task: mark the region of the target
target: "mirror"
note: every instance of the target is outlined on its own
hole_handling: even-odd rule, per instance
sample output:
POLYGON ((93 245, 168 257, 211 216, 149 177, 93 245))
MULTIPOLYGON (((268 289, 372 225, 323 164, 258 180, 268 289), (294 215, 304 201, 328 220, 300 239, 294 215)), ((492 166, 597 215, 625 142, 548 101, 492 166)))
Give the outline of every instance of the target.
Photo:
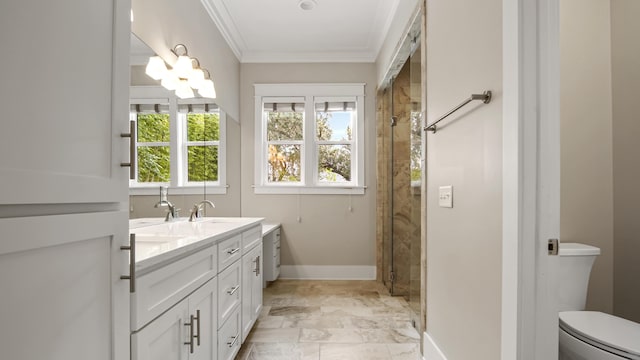
POLYGON ((132 32, 131 36, 130 59, 131 70, 130 83, 130 97, 132 101, 132 119, 138 119, 138 143, 143 139, 148 146, 138 145, 138 173, 144 173, 147 182, 156 184, 145 188, 130 188, 130 218, 157 217, 164 216, 163 209, 154 207, 159 199, 159 184, 168 185, 171 162, 175 162, 176 155, 171 153, 167 145, 171 142, 172 132, 181 133, 170 121, 172 111, 181 111, 188 114, 187 126, 185 138, 189 141, 195 140, 195 133, 204 136, 205 144, 211 146, 206 149, 202 146, 190 147, 187 157, 192 157, 187 166, 189 177, 198 181, 204 178, 211 178, 211 168, 207 164, 215 164, 215 160, 224 167, 226 180, 220 182, 220 186, 228 185, 226 190, 209 186, 202 182, 191 187, 169 187, 169 200, 176 207, 181 209, 180 217, 187 218, 193 205, 205 199, 210 200, 216 205, 215 209, 205 208, 205 216, 240 216, 240 125, 224 115, 224 109, 219 109, 219 115, 214 99, 193 98, 188 101, 178 100, 173 94, 162 87, 159 80, 155 80, 146 75, 145 70, 149 57, 156 55, 145 42, 132 32), (202 168, 202 175, 194 174, 192 163, 198 162, 206 164, 197 168, 202 168), (219 156, 217 139, 226 146, 224 159, 219 156), (187 103, 193 103, 190 107, 187 103))

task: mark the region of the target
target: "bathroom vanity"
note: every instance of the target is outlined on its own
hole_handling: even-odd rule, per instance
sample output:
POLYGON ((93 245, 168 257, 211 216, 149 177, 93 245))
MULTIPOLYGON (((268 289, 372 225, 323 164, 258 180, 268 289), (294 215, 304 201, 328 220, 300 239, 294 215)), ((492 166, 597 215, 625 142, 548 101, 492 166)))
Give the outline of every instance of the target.
POLYGON ((131 356, 133 360, 150 360, 162 358, 183 359, 231 360, 235 357, 241 345, 259 315, 262 305, 262 218, 201 218, 193 222, 183 220, 165 222, 160 219, 136 219, 130 221, 130 231, 132 235, 135 261, 131 299, 131 356))

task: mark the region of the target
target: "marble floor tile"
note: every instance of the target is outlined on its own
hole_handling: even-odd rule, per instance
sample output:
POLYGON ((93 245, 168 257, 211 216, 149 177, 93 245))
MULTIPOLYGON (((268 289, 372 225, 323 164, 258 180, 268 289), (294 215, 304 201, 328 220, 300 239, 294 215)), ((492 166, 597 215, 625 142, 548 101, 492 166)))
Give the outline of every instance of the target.
POLYGON ((282 328, 272 329, 254 328, 249 334, 246 341, 256 343, 297 343, 300 338, 300 329, 294 328, 282 328))
POLYGON ((392 360, 423 360, 420 352, 420 345, 416 343, 417 344, 387 344, 392 360))
POLYGON ((285 359, 290 360, 319 360, 320 356, 320 344, 316 343, 255 343, 252 348, 250 353, 246 358, 246 360, 281 360, 285 359))
POLYGON ((296 306, 272 306, 268 314, 271 316, 298 316, 300 315, 307 316, 320 313, 320 307, 296 306))
POLYGON ((420 341, 419 333, 413 327, 412 320, 415 316, 406 300, 401 297, 390 297, 385 286, 374 281, 317 281, 279 280, 269 284, 264 291, 263 308, 257 321, 235 360, 336 360, 340 359, 357 360, 421 360, 419 345, 420 341))
POLYGON ((283 323, 286 317, 282 316, 264 316, 258 318, 255 325, 253 325, 257 328, 265 329, 270 328, 284 328, 283 323))
POLYGON ((330 343, 365 343, 364 339, 362 335, 352 329, 330 329, 301 329, 300 342, 330 343))
POLYGON ((393 360, 389 351, 386 345, 382 344, 320 344, 320 360, 393 360))
POLYGON ((365 343, 382 343, 386 344, 395 343, 417 343, 420 341, 420 337, 415 329, 406 329, 402 328, 400 329, 358 329, 357 331, 360 335, 365 343))

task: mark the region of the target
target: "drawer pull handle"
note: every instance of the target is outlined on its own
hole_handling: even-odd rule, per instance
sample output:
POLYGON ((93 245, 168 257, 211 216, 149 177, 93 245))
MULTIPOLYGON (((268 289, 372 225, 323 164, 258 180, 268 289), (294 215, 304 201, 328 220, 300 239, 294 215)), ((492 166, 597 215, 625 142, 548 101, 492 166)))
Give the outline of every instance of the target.
POLYGON ((281 268, 279 267, 282 265, 278 264, 276 266, 277 268, 281 268))
POLYGON ((184 324, 184 326, 188 326, 190 330, 190 336, 189 334, 190 341, 186 342, 184 342, 184 345, 189 345, 189 351, 190 353, 194 353, 194 317, 192 314, 190 317, 190 322, 184 324))
POLYGON ((257 276, 261 275, 260 274, 260 256, 257 256, 254 261, 254 262, 256 265, 254 270, 253 271, 256 275, 257 276))
POLYGON ((235 343, 236 344, 238 337, 239 339, 239 334, 233 337, 231 337, 231 339, 227 344, 230 348, 234 347, 235 343))
POLYGON ((197 345, 200 346, 201 332, 201 328, 200 323, 201 325, 200 309, 196 310, 196 315, 194 318, 192 315, 193 321, 197 321, 196 332, 192 337, 197 339, 197 345))
POLYGON ((282 247, 278 246, 276 248, 277 250, 281 250, 279 249, 282 247))
POLYGON ((239 248, 235 248, 227 250, 227 253, 230 255, 232 255, 236 253, 241 249, 239 248))
POLYGON ((122 250, 126 250, 130 251, 129 258, 129 275, 124 275, 120 276, 120 279, 125 280, 130 280, 130 293, 135 293, 135 261, 136 255, 135 257, 136 241, 136 234, 130 234, 130 246, 121 246, 120 249, 122 250))
POLYGON ((227 294, 229 295, 233 295, 240 287, 240 285, 237 285, 227 290, 227 294))

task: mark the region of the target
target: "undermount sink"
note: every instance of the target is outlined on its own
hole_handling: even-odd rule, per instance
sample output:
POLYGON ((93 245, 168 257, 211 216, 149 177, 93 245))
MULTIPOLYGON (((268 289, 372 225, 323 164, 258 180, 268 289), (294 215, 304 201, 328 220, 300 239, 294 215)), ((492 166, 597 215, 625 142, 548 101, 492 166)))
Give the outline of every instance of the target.
POLYGON ((245 218, 239 217, 201 217, 203 218, 198 218, 193 221, 197 222, 201 222, 220 223, 233 223, 238 222, 245 221, 245 218))
POLYGON ((166 243, 170 242, 184 238, 184 236, 159 235, 153 234, 147 234, 137 233, 135 239, 136 237, 136 242, 159 243, 166 243))
POLYGON ((129 228, 132 229, 149 226, 161 224, 165 222, 163 218, 138 218, 136 219, 130 219, 129 222, 129 228))

